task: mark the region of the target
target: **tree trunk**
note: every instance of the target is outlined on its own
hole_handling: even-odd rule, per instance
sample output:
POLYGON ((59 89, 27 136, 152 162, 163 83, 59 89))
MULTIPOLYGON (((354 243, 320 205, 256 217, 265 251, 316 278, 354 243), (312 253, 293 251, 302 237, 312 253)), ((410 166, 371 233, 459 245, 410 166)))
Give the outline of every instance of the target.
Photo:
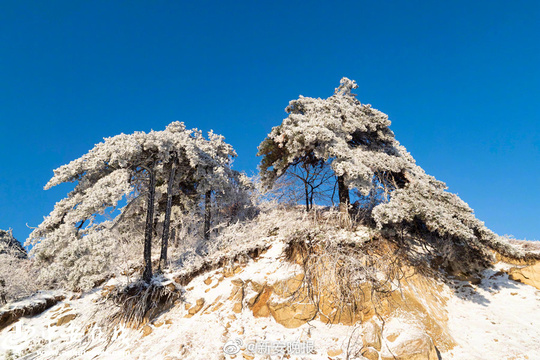
POLYGON ((206 192, 205 197, 205 208, 204 229, 204 238, 205 240, 209 240, 210 234, 211 212, 211 190, 210 190, 206 192))
POLYGON ((176 236, 176 228, 173 227, 171 230, 170 239, 170 243, 174 245, 173 246, 177 247, 178 246, 178 242, 176 236))
POLYGON ((310 208, 309 195, 309 191, 307 182, 304 183, 305 191, 305 196, 306 212, 309 212, 310 208))
POLYGON ((343 175, 337 177, 338 187, 339 205, 340 211, 348 211, 348 207, 350 202, 349 194, 349 190, 345 184, 344 177, 343 175))
POLYGON ((155 163, 153 163, 151 168, 147 170, 149 174, 149 181, 148 200, 146 220, 145 234, 144 249, 144 260, 145 266, 143 274, 143 280, 148 283, 149 283, 152 277, 152 269, 151 250, 152 244, 154 208, 155 192, 155 182, 156 182, 154 169, 155 163))
MULTIPOLYGON (((153 223, 152 227, 153 233, 153 237, 158 237, 158 235, 159 235, 157 231, 158 227, 159 217, 155 217, 153 223)), ((158 203, 157 210, 156 209, 155 205, 154 207, 154 211, 158 213, 160 212, 159 209, 159 205, 158 203)))
POLYGON ((5 281, 4 279, 0 279, 0 305, 3 305, 7 303, 6 293, 4 289, 5 287, 5 281))
POLYGON ((173 185, 175 176, 176 168, 176 161, 174 158, 171 168, 168 181, 167 194, 167 201, 163 226, 162 240, 161 249, 159 268, 160 270, 166 267, 167 261, 167 256, 169 237, 170 223, 172 203, 173 193, 173 185))

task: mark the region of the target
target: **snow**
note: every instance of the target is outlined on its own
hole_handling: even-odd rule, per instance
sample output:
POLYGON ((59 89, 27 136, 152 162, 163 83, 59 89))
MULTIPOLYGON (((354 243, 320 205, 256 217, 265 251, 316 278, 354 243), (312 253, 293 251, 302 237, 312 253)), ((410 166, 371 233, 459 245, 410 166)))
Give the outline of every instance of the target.
POLYGON ((448 326, 452 335, 460 346, 454 349, 442 358, 461 359, 540 359, 540 291, 533 287, 509 280, 507 275, 498 273, 494 270, 487 270, 483 273, 485 277, 480 285, 471 287, 465 283, 457 283, 458 288, 457 292, 458 296, 452 296, 448 304, 449 318, 448 326))
MULTIPOLYGON (((29 353, 27 359, 122 359, 164 359, 167 355, 171 359, 219 359, 223 354, 223 345, 230 340, 241 338, 245 346, 255 341, 281 341, 290 342, 311 340, 318 354, 304 358, 315 359, 326 358, 326 349, 344 347, 353 328, 339 325, 328 326, 319 321, 314 321, 295 329, 288 329, 269 318, 255 318, 250 310, 246 309, 238 314, 233 313, 229 302, 218 311, 205 311, 208 305, 227 300, 233 288, 232 280, 239 279, 257 281, 262 280, 269 283, 290 277, 300 270, 299 266, 279 261, 284 247, 283 241, 275 240, 270 248, 255 261, 251 260, 236 276, 223 277, 219 269, 199 275, 188 284, 184 303, 194 305, 198 299, 205 298, 203 309, 195 316, 189 318, 183 302, 161 316, 151 327, 154 332, 142 338, 141 331, 120 327, 111 335, 114 341, 107 345, 107 336, 94 326, 88 334, 84 333, 86 325, 108 317, 100 296, 101 287, 78 299, 64 301, 38 316, 20 320, 17 324, 1 331, 0 355, 9 348, 14 354, 29 353), (58 317, 77 313, 77 318, 62 326, 50 326, 58 317), (210 278, 211 282, 205 283, 210 278)), ((105 286, 124 283, 112 278, 105 286)))
POLYGON ((250 279, 253 281, 260 283, 267 283, 271 284, 294 276, 302 271, 301 266, 278 260, 282 257, 284 243, 276 240, 266 252, 261 255, 257 262, 255 262, 244 271, 237 276, 244 281, 250 279))
POLYGON ((412 340, 420 338, 425 334, 421 325, 412 319, 407 319, 407 316, 402 317, 397 315, 386 322, 384 329, 384 336, 395 335, 396 337, 391 343, 383 340, 381 350, 381 356, 389 358, 395 357, 391 348, 398 348, 412 340))
POLYGON ((52 299, 56 297, 64 294, 64 292, 55 290, 56 291, 50 291, 42 290, 35 294, 35 295, 24 298, 16 302, 9 303, 0 308, 0 312, 5 311, 26 308, 43 303, 47 301, 47 299, 52 299))

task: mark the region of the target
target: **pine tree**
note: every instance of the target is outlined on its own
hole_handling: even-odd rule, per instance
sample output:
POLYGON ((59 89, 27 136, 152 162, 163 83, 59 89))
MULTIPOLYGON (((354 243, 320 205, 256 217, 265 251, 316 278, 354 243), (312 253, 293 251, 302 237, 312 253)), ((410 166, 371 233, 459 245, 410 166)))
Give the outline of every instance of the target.
POLYGON ((389 185, 391 181, 410 166, 412 159, 406 151, 396 140, 393 133, 389 128, 390 122, 387 115, 367 105, 361 104, 351 91, 359 86, 353 81, 343 77, 339 87, 335 89, 334 94, 327 99, 313 98, 301 96, 296 100, 291 101, 285 110, 289 114, 280 125, 274 128, 259 147, 258 155, 262 157, 260 168, 262 181, 268 188, 290 168, 300 164, 315 166, 322 163, 328 163, 333 171, 337 183, 340 206, 346 209, 350 202, 349 190, 353 188, 358 190, 361 194, 368 195, 372 188, 377 175, 383 173, 390 174, 389 185))
POLYGON ((445 184, 426 174, 402 145, 396 140, 387 115, 358 100, 352 90, 358 87, 354 81, 344 78, 332 96, 327 99, 304 97, 291 101, 286 109, 288 115, 279 126, 274 127, 259 147, 258 155, 262 157, 260 168, 263 183, 268 189, 290 169, 300 164, 311 166, 322 163, 328 163, 333 171, 337 185, 340 207, 346 208, 350 199, 349 190, 354 189, 360 198, 359 206, 380 229, 393 229, 406 227, 411 231, 419 231, 430 234, 442 241, 442 248, 448 244, 454 253, 441 255, 456 258, 464 254, 463 250, 470 256, 481 258, 489 256, 487 249, 491 248, 507 256, 520 257, 525 256, 491 231, 475 217, 472 209, 456 195, 448 192, 445 184))
POLYGON ((34 246, 31 253, 44 268, 42 275, 50 284, 61 283, 73 287, 89 288, 102 278, 115 255, 115 245, 118 229, 137 236, 137 224, 144 222, 144 266, 143 279, 149 282, 152 276, 152 257, 151 253, 156 220, 161 213, 160 199, 163 204, 165 220, 163 226, 160 268, 166 267, 170 217, 174 199, 180 200, 185 189, 194 190, 189 196, 202 199, 209 190, 219 193, 226 193, 232 178, 238 174, 229 167, 235 154, 233 148, 222 137, 211 132, 207 141, 199 130, 187 130, 182 122, 171 123, 164 131, 139 132, 129 135, 121 134, 104 140, 83 156, 55 170, 54 176, 46 185, 45 189, 67 182, 76 182, 76 186, 67 197, 56 204, 53 210, 31 234, 27 243, 34 246))

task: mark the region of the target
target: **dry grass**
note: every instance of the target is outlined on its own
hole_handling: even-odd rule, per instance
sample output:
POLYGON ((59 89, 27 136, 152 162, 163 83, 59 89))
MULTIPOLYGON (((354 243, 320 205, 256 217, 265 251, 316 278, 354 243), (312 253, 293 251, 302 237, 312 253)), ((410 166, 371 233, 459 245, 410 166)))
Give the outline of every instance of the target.
POLYGON ((540 252, 540 241, 521 240, 513 239, 508 239, 511 244, 516 246, 520 248, 525 251, 538 252, 540 252))
POLYGON ((113 289, 105 298, 114 305, 114 310, 108 320, 110 326, 123 325, 134 328, 138 328, 143 325, 151 321, 161 313, 173 306, 175 302, 181 298, 180 293, 172 283, 166 286, 154 283, 149 284, 139 281, 120 288, 113 289))
POLYGON ((309 231, 300 231, 291 238, 285 250, 285 255, 287 260, 301 264, 304 271, 304 276, 301 287, 292 295, 299 299, 307 296, 309 301, 316 306, 321 317, 329 323, 336 323, 342 321, 341 317, 349 318, 363 312, 374 312, 377 316, 377 305, 390 296, 392 292, 400 289, 402 280, 407 276, 403 271, 406 267, 407 257, 399 247, 382 238, 373 239, 362 244, 354 243, 345 243, 328 239, 325 233, 314 230, 309 231), (324 309, 329 301, 337 311, 331 315, 325 313, 324 309))

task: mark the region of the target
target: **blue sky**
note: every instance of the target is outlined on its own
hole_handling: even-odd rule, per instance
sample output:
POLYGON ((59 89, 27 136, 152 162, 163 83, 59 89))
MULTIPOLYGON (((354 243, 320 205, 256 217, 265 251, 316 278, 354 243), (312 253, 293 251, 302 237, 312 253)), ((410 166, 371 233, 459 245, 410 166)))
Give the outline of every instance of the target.
POLYGON ((257 168, 256 148, 273 126, 280 124, 288 101, 301 95, 328 98, 344 75, 359 82, 358 99, 390 115, 395 135, 427 172, 444 181, 474 209, 478 217, 499 234, 514 234, 517 238, 540 239, 540 111, 538 107, 540 98, 540 1, 342 1, 338 2, 260 1, 55 1, 39 2, 3 0, 0 7, 0 229, 13 228, 15 236, 23 242, 30 231, 25 225, 37 226, 71 187, 67 185, 43 191, 53 169, 82 155, 104 137, 139 130, 161 129, 174 120, 184 121, 187 126, 222 133, 240 154, 234 167, 252 174, 257 168))

